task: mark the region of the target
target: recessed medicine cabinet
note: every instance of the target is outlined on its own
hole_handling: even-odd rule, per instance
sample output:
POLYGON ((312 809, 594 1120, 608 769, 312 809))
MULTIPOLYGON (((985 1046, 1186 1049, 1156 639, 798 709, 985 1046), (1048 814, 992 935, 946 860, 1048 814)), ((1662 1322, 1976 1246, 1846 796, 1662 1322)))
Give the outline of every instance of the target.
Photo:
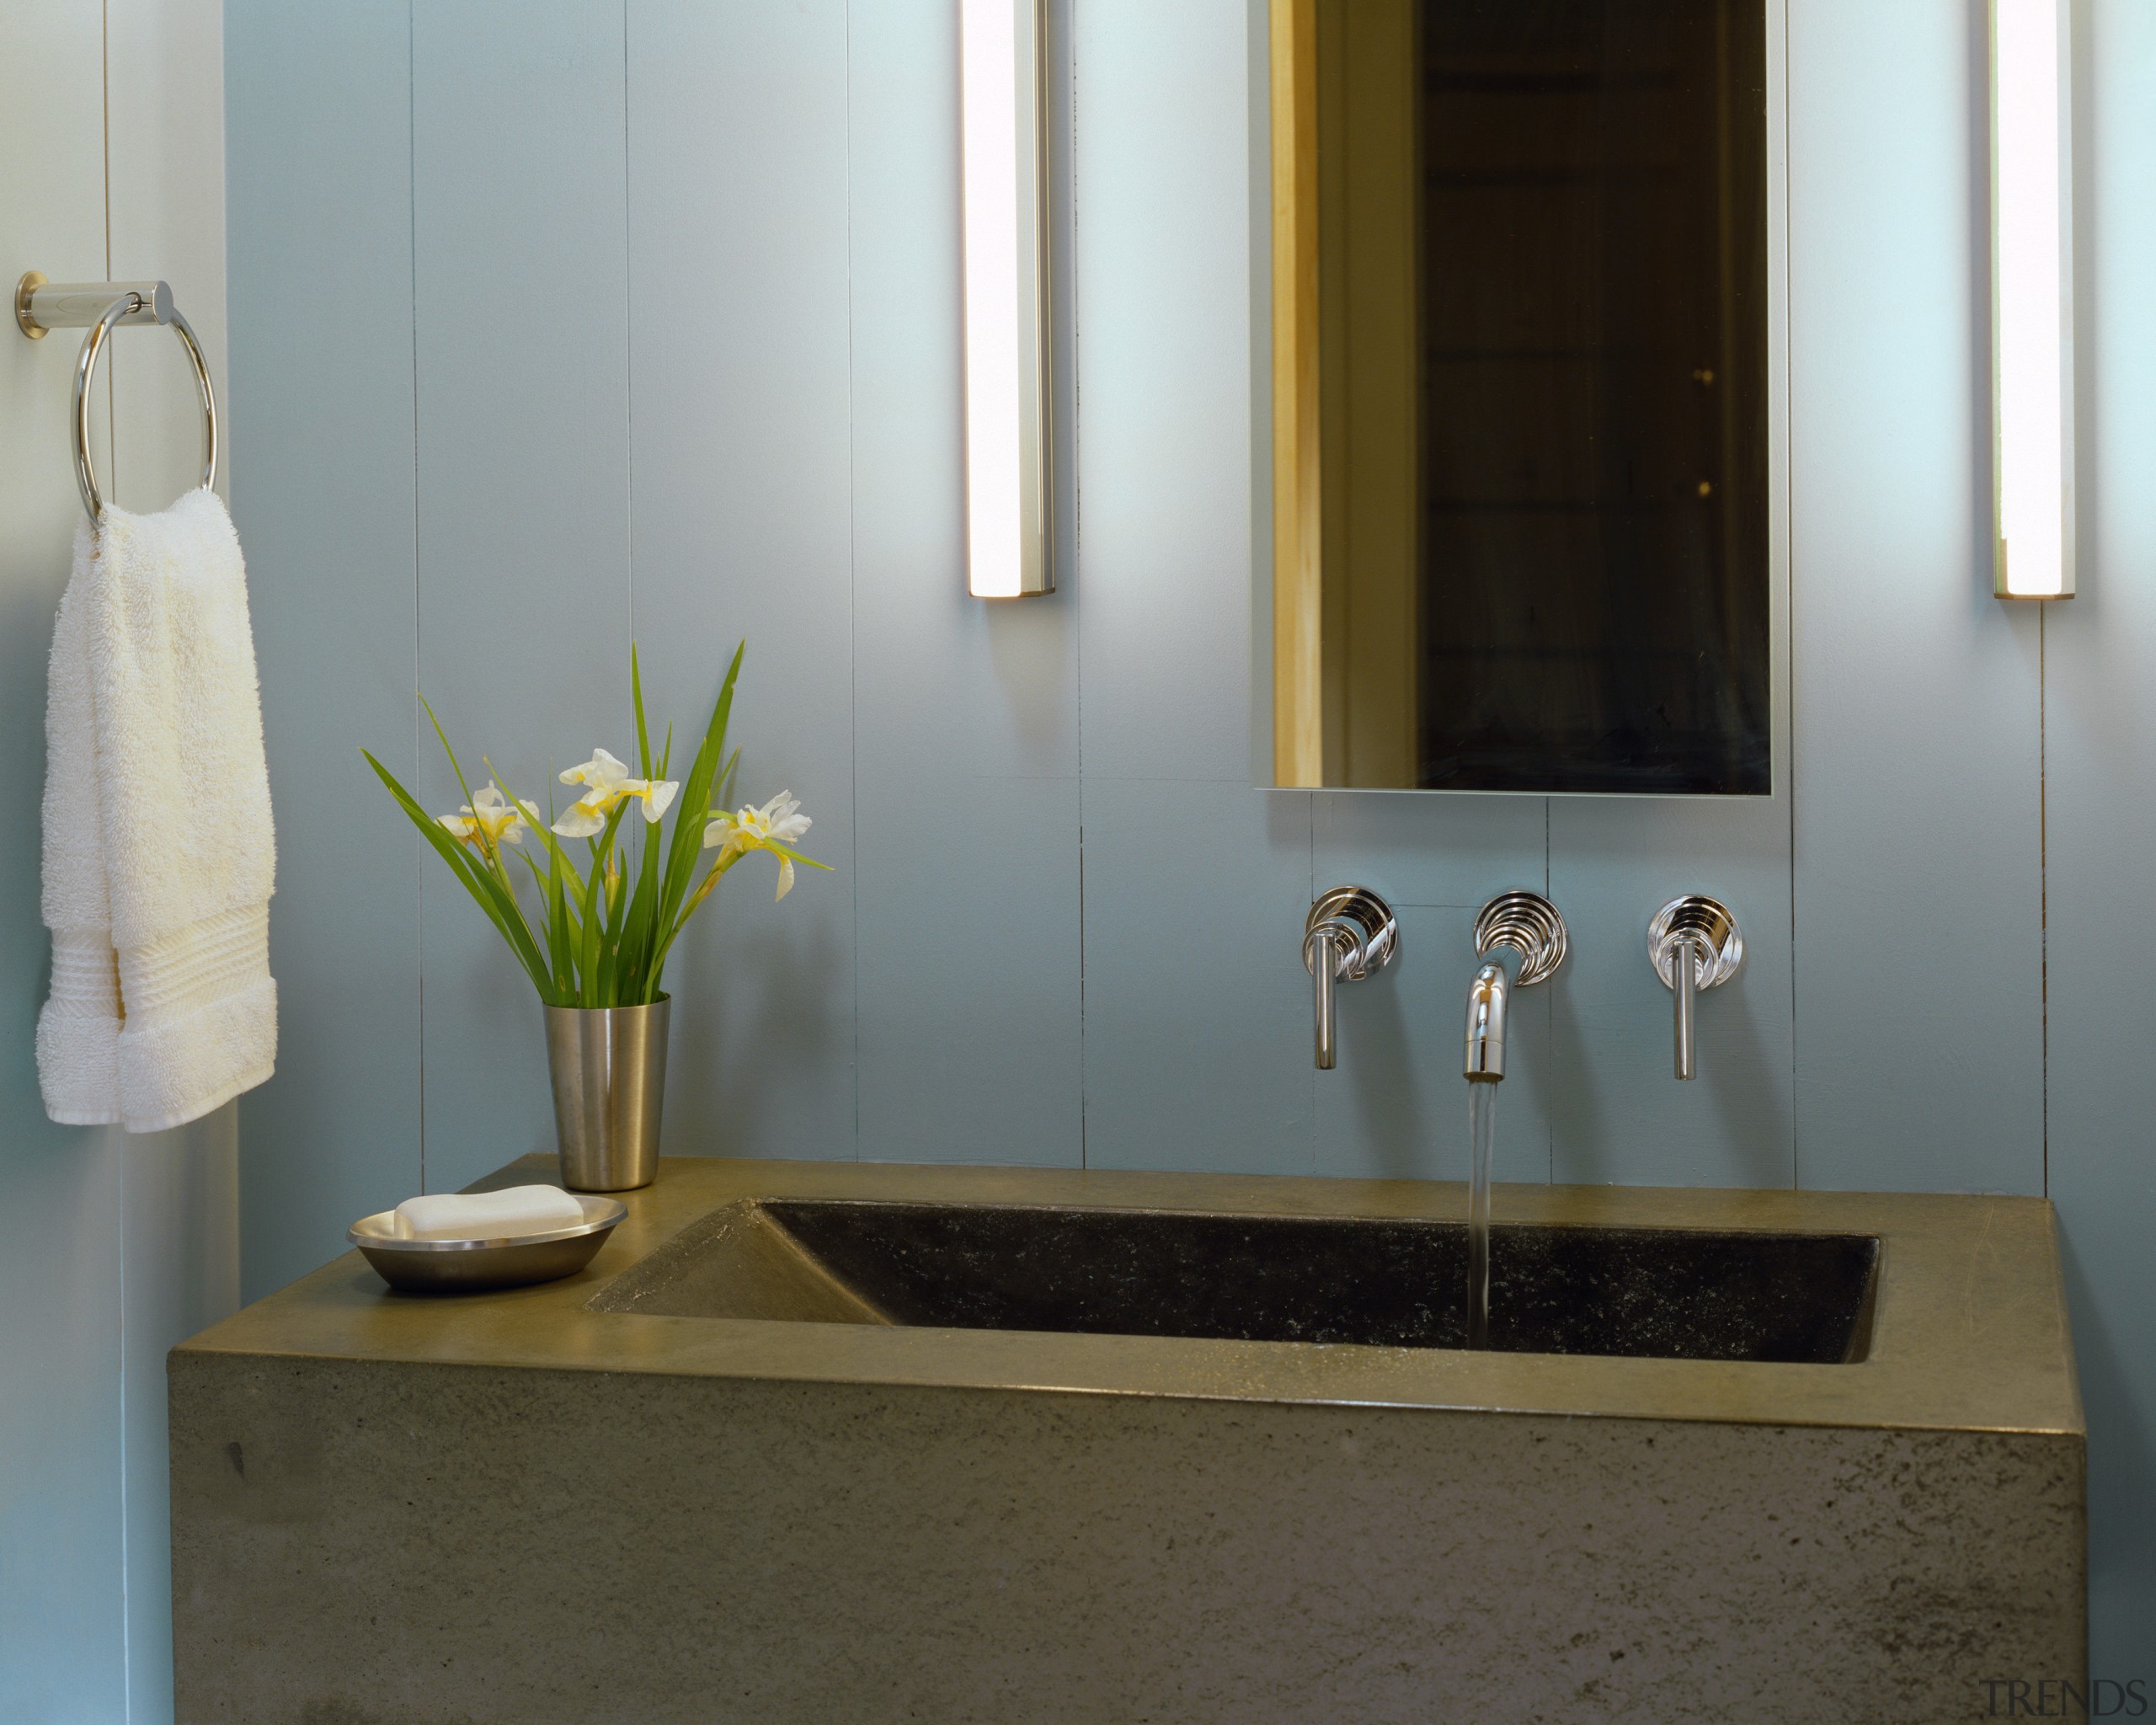
POLYGON ((1767 22, 1764 0, 1272 0, 1273 555, 1271 572, 1273 780, 1280 786, 1764 796, 1771 788, 1767 22))

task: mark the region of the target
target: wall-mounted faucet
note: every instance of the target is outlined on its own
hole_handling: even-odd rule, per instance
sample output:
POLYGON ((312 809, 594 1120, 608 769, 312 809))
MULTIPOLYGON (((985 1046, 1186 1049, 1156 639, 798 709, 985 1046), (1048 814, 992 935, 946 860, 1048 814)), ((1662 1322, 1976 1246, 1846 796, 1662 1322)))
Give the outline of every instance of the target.
POLYGON ((1470 985, 1466 1017, 1465 1075, 1471 1083, 1496 1083, 1505 1076, 1505 1041, 1511 989, 1536 984, 1554 973, 1566 955, 1567 935, 1561 916, 1546 897, 1519 889, 1500 895, 1486 904, 1478 915, 1474 931, 1477 953, 1483 959, 1470 985))
POLYGON ((1358 981, 1389 964, 1397 950, 1397 925, 1390 908, 1380 896, 1364 887, 1344 885, 1329 889, 1312 905, 1306 917, 1302 950, 1305 964, 1315 980, 1315 1063, 1321 1071, 1335 1067, 1336 1044, 1335 990, 1337 983, 1358 981))
POLYGON ((1647 953, 1659 977, 1673 994, 1674 1075, 1680 1081, 1695 1077, 1694 1028, 1696 991, 1718 986, 1737 973, 1742 961, 1743 944, 1734 914, 1713 898, 1689 894, 1670 901, 1657 912, 1647 927, 1647 953))

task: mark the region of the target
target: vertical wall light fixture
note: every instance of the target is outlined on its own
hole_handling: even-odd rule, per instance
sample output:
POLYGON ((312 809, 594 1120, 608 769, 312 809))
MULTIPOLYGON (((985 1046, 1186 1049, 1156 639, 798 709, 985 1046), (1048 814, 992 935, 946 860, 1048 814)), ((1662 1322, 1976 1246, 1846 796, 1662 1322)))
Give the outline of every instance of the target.
POLYGON ((2069 0, 1991 0, 1991 141, 1995 593, 2003 598, 2070 597, 2074 591, 2073 354, 2069 0))
POLYGON ((969 590, 979 598, 1013 597, 1052 592, 1049 462, 1043 45, 1043 0, 960 0, 967 550, 969 590))

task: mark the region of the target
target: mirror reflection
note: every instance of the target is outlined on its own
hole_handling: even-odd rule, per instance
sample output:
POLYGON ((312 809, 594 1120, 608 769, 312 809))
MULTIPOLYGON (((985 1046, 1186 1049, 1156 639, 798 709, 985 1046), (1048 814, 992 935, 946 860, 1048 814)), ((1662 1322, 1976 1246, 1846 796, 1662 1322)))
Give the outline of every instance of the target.
POLYGON ((1764 795, 1770 790, 1765 37, 1763 0, 1276 0, 1273 23, 1275 544, 1273 656, 1275 782, 1369 788, 1764 795))

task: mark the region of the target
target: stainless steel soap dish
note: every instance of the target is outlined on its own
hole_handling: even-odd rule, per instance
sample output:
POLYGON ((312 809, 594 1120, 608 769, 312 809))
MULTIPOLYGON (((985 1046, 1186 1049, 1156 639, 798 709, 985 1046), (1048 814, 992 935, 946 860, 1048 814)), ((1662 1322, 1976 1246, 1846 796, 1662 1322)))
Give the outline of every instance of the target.
POLYGON ((362 1218, 348 1231, 348 1239, 392 1288, 414 1293, 473 1292, 542 1283, 577 1274, 590 1262, 615 1226, 627 1215, 626 1206, 617 1199, 591 1194, 575 1194, 584 1211, 584 1221, 568 1228, 489 1239, 419 1239, 399 1234, 403 1224, 394 1209, 362 1218))

